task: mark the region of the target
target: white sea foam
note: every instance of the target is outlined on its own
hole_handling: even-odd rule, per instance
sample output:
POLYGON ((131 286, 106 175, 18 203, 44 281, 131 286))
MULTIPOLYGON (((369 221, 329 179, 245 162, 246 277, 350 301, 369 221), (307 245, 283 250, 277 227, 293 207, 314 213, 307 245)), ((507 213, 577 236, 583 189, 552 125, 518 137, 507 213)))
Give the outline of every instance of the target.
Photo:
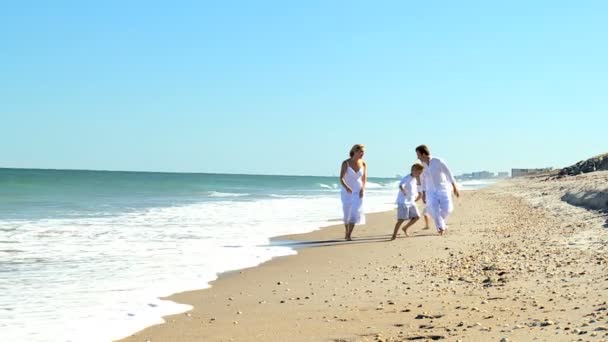
POLYGON ((213 191, 210 191, 205 194, 205 195, 209 197, 213 197, 217 198, 222 197, 240 197, 247 196, 250 194, 244 193, 229 193, 213 191))
POLYGON ((381 189, 385 187, 380 184, 368 181, 367 183, 366 181, 366 188, 369 189, 381 189))
POLYGON ((338 184, 333 184, 329 185, 321 183, 318 183, 319 187, 326 189, 334 190, 338 189, 338 184))
MULTIPOLYGON (((147 326, 162 322, 162 316, 187 311, 190 307, 157 298, 181 291, 204 288, 222 272, 254 266, 278 256, 294 254, 294 250, 283 246, 269 245, 269 237, 315 230, 342 216, 339 195, 333 192, 317 196, 271 195, 267 198, 249 201, 213 201, 181 206, 148 209, 116 216, 0 221, 0 306, 0 330, 5 341, 108 341, 126 336, 147 326)), ((364 207, 368 213, 393 209, 397 182, 385 185, 369 183, 364 207)), ((231 195, 216 191, 218 197, 231 195)))
MULTIPOLYGON (((161 316, 189 310, 187 306, 157 299, 175 292, 204 288, 222 272, 254 266, 277 256, 295 254, 291 248, 268 245, 269 237, 287 234, 311 231, 327 224, 327 220, 341 217, 341 208, 338 196, 333 194, 323 197, 293 198, 271 198, 246 202, 209 202, 177 207, 156 208, 114 217, 0 221, 0 257, 0 270, 3 274, 0 282, 0 329, 5 341, 108 341, 126 336, 147 326, 162 322, 161 316)), ((391 209, 392 194, 380 192, 368 195, 367 212, 391 209)))

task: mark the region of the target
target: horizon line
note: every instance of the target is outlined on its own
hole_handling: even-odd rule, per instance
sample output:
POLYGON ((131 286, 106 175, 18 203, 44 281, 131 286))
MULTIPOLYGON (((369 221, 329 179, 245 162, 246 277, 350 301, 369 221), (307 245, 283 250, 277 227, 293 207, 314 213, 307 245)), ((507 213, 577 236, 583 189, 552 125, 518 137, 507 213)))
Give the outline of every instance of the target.
MULTIPOLYGON (((251 173, 241 173, 219 172, 203 172, 181 171, 151 171, 129 170, 120 170, 98 169, 74 169, 68 168, 64 169, 58 168, 41 168, 35 167, 31 168, 21 167, 8 167, 0 166, 0 170, 4 169, 21 170, 31 170, 54 171, 77 171, 94 172, 139 173, 150 173, 173 174, 195 174, 218 175, 253 176, 272 176, 295 177, 338 177, 338 175, 308 175, 286 174, 273 174, 251 173)), ((383 176, 373 176, 372 178, 397 178, 394 176, 389 177, 383 176)))

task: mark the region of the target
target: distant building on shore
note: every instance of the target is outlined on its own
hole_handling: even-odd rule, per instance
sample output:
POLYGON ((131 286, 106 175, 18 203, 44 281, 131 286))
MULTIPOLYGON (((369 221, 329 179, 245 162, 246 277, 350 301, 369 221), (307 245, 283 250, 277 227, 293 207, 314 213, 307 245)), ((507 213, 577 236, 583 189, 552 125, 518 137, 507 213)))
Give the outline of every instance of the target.
POLYGON ((512 171, 512 177, 519 177, 523 176, 530 175, 547 172, 548 172, 554 169, 550 167, 548 168, 544 168, 524 169, 519 169, 513 168, 512 171))
POLYGON ((509 173, 507 172, 502 172, 496 173, 498 174, 488 171, 476 171, 478 172, 465 173, 456 177, 456 180, 457 179, 461 181, 466 180, 481 180, 490 179, 505 178, 509 177, 509 173))
POLYGON ((494 173, 487 171, 482 171, 478 172, 472 172, 472 178, 475 179, 486 179, 494 177, 494 173))
POLYGON ((497 177, 498 178, 509 178, 509 172, 498 172, 497 177))

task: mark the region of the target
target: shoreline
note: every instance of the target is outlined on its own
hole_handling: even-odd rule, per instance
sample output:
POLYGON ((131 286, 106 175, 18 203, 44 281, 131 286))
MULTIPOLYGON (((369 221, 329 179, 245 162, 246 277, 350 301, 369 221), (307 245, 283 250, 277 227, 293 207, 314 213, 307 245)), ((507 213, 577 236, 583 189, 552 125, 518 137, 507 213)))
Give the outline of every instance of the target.
MULTIPOLYGON (((228 282, 237 281, 240 276, 251 271, 261 268, 267 268, 279 266, 289 263, 291 259, 299 257, 302 251, 316 247, 324 247, 336 245, 345 245, 361 243, 372 240, 383 241, 388 241, 392 232, 387 232, 385 237, 359 237, 355 236, 353 241, 347 241, 340 237, 343 233, 344 226, 340 223, 322 226, 315 230, 309 232, 275 236, 269 239, 269 246, 280 246, 292 248, 297 254, 277 256, 258 265, 242 269, 228 271, 218 274, 216 279, 208 283, 208 287, 189 291, 179 292, 159 299, 173 302, 180 304, 195 306, 182 300, 182 298, 187 298, 191 294, 196 294, 218 288, 228 282), (303 240, 309 237, 314 237, 318 234, 323 237, 327 236, 329 230, 333 231, 338 231, 336 238, 315 239, 311 240, 303 240)), ((193 310, 190 310, 171 315, 163 316, 165 322, 149 326, 129 336, 121 338, 115 341, 130 341, 131 338, 136 338, 141 333, 151 328, 162 326, 175 321, 173 318, 184 316, 191 317, 188 313, 193 310)), ((378 216, 384 218, 388 215, 393 215, 393 210, 370 213, 365 214, 368 221, 373 217, 378 216)), ((354 233, 357 233, 364 226, 357 226, 354 233)), ((337 221, 341 222, 341 219, 330 219, 327 223, 337 221)), ((212 317, 211 321, 216 321, 212 317)))
MULTIPOLYGON (((582 331, 589 337, 604 336, 605 319, 594 310, 606 308, 600 301, 591 299, 584 294, 592 290, 597 298, 608 295, 607 279, 602 278, 608 259, 605 247, 590 252, 567 243, 569 238, 580 233, 551 216, 551 212, 517 196, 517 181, 467 193, 456 205, 448 237, 437 237, 434 230, 421 230, 421 221, 412 226, 410 238, 399 237, 395 242, 388 242, 394 223, 394 211, 368 214, 368 225, 356 227, 353 242, 343 241, 343 225, 330 225, 308 233, 274 237, 271 242, 288 241, 298 254, 274 258, 255 267, 220 274, 206 289, 178 293, 163 299, 194 306, 191 311, 164 317, 165 323, 151 326, 119 341, 311 341, 395 341, 445 339, 488 340, 506 338, 521 340, 533 336, 540 339, 569 340, 582 331), (572 277, 567 294, 549 289, 561 289, 565 286, 558 276, 572 277), (574 271, 584 266, 585 274, 573 278, 574 271), (597 316, 592 324, 581 314, 597 316), (570 305, 577 297, 581 303, 575 307, 570 305), (587 277, 598 282, 594 285, 587 284, 587 277), (559 222, 560 235, 553 234, 559 222), (552 257, 546 261, 543 252, 552 257)), ((601 218, 587 220, 585 229, 595 229, 601 218)), ((576 215, 599 216, 573 206, 576 215)))
MULTIPOLYGON (((282 254, 274 256, 267 260, 252 266, 224 271, 217 273, 214 279, 206 282, 206 286, 198 288, 180 291, 165 296, 157 297, 156 299, 169 302, 171 306, 186 306, 191 307, 180 310, 173 310, 174 313, 164 314, 156 317, 164 322, 153 323, 121 337, 117 339, 113 339, 113 341, 121 341, 125 340, 136 333, 155 326, 166 324, 168 317, 177 316, 187 313, 193 309, 193 304, 175 300, 174 297, 181 294, 208 290, 215 286, 215 283, 220 279, 244 272, 244 271, 254 269, 281 258, 297 257, 300 250, 311 247, 306 241, 297 242, 296 237, 311 234, 336 226, 337 221, 341 223, 338 225, 343 227, 341 218, 329 218, 324 221, 325 225, 320 225, 313 229, 302 233, 294 233, 283 235, 279 235, 268 238, 268 243, 263 245, 258 245, 258 247, 285 247, 291 250, 294 254, 282 254)), ((390 212, 390 210, 374 211, 366 214, 367 216, 381 214, 390 212)), ((343 239, 328 242, 347 242, 343 239)), ((387 201, 386 205, 390 205, 387 201)))
MULTIPOLYGON (((284 259, 294 258, 300 255, 300 251, 304 249, 332 244, 350 244, 357 240, 349 242, 339 238, 320 241, 310 241, 302 240, 298 237, 305 237, 309 235, 313 235, 327 229, 344 229, 341 219, 327 219, 328 225, 318 227, 318 228, 309 232, 280 235, 269 238, 269 242, 266 246, 272 246, 287 247, 293 250, 296 254, 282 255, 276 256, 268 260, 256 265, 240 269, 230 270, 218 273, 216 279, 208 282, 207 287, 191 290, 177 292, 167 296, 157 298, 164 301, 169 301, 178 305, 185 305, 193 307, 182 312, 161 316, 164 322, 151 325, 137 331, 127 336, 122 337, 113 341, 127 341, 141 332, 153 327, 165 325, 169 322, 171 317, 184 315, 191 311, 194 306, 195 305, 175 299, 187 294, 210 290, 218 285, 216 283, 226 281, 246 272, 284 259), (340 224, 335 224, 335 222, 340 222, 340 224)), ((393 210, 367 213, 366 217, 391 214, 393 210)))

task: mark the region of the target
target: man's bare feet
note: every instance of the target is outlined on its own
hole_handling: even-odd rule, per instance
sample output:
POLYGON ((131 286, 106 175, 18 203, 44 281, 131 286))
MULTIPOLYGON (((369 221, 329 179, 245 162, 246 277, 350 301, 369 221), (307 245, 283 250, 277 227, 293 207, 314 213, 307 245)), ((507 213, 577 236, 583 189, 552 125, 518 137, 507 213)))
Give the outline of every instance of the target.
POLYGON ((425 226, 425 227, 421 229, 426 230, 430 229, 429 226, 425 226))
POLYGON ((409 237, 410 236, 407 231, 407 229, 402 229, 406 237, 409 237))
POLYGON ((391 241, 395 240, 397 236, 398 235, 393 235, 390 240, 391 241))

